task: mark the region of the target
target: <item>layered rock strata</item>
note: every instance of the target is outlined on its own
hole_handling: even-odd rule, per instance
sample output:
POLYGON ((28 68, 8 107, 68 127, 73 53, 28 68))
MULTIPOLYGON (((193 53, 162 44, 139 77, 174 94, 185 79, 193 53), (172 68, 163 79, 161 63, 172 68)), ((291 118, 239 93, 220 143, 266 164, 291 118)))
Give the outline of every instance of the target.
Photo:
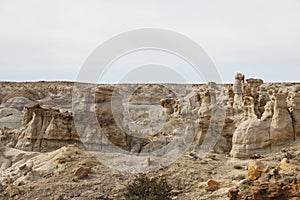
MULTIPOLYGON (((293 83, 265 83, 260 79, 250 78, 245 80, 244 74, 238 73, 235 77, 234 85, 226 85, 211 83, 200 85, 161 85, 157 84, 100 85, 90 85, 78 94, 71 83, 48 83, 44 82, 34 83, 0 83, 1 90, 0 95, 0 126, 5 134, 5 144, 25 150, 42 151, 49 151, 71 143, 83 144, 89 150, 103 150, 110 151, 113 146, 132 153, 145 153, 160 149, 178 138, 193 139, 192 150, 200 153, 203 148, 222 153, 230 153, 233 157, 242 158, 248 158, 257 153, 261 154, 274 151, 299 139, 300 135, 300 85, 293 83), (71 111, 71 103, 73 99, 73 115, 71 111), (37 103, 41 106, 32 106, 33 102, 37 103)), ((178 147, 183 145, 178 143, 178 147)))
POLYGON ((41 108, 39 104, 35 104, 35 105, 25 108, 24 115, 22 123, 22 127, 19 132, 19 136, 15 148, 30 151, 49 151, 54 150, 71 143, 81 143, 80 139, 77 134, 74 126, 72 113, 68 112, 61 113, 59 110, 51 109, 47 109, 41 108))

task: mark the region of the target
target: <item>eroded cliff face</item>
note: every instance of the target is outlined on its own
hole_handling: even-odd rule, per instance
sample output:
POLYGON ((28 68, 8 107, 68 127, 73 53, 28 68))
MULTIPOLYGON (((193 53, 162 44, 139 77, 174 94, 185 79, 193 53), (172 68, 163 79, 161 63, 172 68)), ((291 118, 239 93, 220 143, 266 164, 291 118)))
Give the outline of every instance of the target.
POLYGON ((244 93, 244 100, 243 104, 244 110, 241 121, 237 123, 237 127, 233 135, 231 155, 238 158, 248 158, 257 153, 268 153, 276 151, 284 146, 287 146, 294 142, 298 139, 299 128, 298 123, 298 114, 300 105, 298 101, 299 91, 299 84, 262 84, 255 86, 256 94, 250 93, 244 93), (251 100, 249 103, 249 97, 251 100))
MULTIPOLYGON (((22 150, 31 151, 52 151, 68 144, 76 143, 80 146, 92 151, 111 151, 113 146, 117 147, 132 153, 146 153, 160 148, 170 142, 172 134, 178 125, 179 120, 166 121, 168 116, 165 114, 161 114, 162 111, 159 100, 166 96, 172 95, 172 92, 161 86, 157 85, 125 85, 120 88, 110 85, 93 85, 78 93, 74 89, 73 102, 73 109, 76 109, 75 116, 70 110, 71 105, 68 106, 70 96, 64 96, 62 107, 61 109, 59 103, 55 102, 53 108, 49 108, 49 102, 47 97, 37 101, 24 107, 22 125, 20 130, 11 130, 14 134, 7 143, 11 143, 11 146, 22 150), (129 88, 134 88, 133 93, 127 97, 129 88)), ((180 90, 186 91, 185 87, 180 90)), ((54 99, 61 98, 56 96, 54 99)))
POLYGON ((34 83, 26 82, 22 83, 0 82, 0 128, 5 128, 18 129, 22 126, 23 112, 24 107, 30 105, 34 103, 39 103, 42 107, 47 108, 52 108, 64 110, 70 110, 71 106, 71 102, 73 83, 67 82, 38 82, 34 83))
POLYGON ((201 152, 201 146, 209 146, 214 152, 223 153, 230 153, 231 156, 238 158, 249 158, 256 154, 261 154, 275 152, 281 148, 289 145, 299 139, 299 111, 300 107, 299 100, 299 84, 277 83, 265 83, 260 79, 247 79, 245 83, 245 76, 239 73, 235 77, 235 82, 233 86, 229 85, 220 85, 213 83, 206 85, 196 86, 193 91, 181 99, 162 99, 161 103, 168 115, 172 118, 189 119, 193 121, 192 128, 190 123, 186 123, 187 128, 193 130, 190 132, 197 132, 193 150, 197 152, 201 152))
POLYGON ((36 104, 31 106, 25 107, 24 111, 24 115, 23 119, 22 126, 18 133, 19 134, 17 143, 14 147, 22 150, 33 151, 38 151, 42 152, 47 151, 51 151, 57 149, 66 145, 74 143, 81 144, 80 139, 77 134, 74 126, 72 113, 68 112, 60 112, 59 110, 51 109, 41 108, 39 104, 36 104))
MULTIPOLYGON (((5 144, 27 151, 51 151, 67 144, 76 143, 85 148, 96 151, 105 148, 109 151, 111 144, 132 153, 143 153, 152 152, 180 138, 184 138, 192 144, 189 150, 200 154, 207 151, 213 151, 219 153, 230 153, 233 157, 242 158, 248 158, 256 154, 269 153, 292 143, 300 138, 300 84, 270 83, 265 83, 260 79, 245 79, 243 74, 237 73, 233 85, 226 85, 211 83, 200 85, 160 85, 156 84, 142 85, 92 85, 80 93, 76 93, 72 83, 26 83, 22 84, 4 83, 0 84, 3 89, 0 96, 0 128, 7 127, 11 129, 3 129, 2 135, 9 139, 5 139, 5 144), (74 107, 80 112, 72 113, 72 99, 74 107), (101 133, 95 127, 101 127, 101 133), (84 121, 89 123, 75 123, 84 121), (10 132, 14 134, 5 134, 10 132)), ((183 144, 178 143, 178 149, 183 144)))
MULTIPOLYGON (((99 86, 93 85, 86 87, 79 92, 75 91, 73 97, 73 107, 75 111, 75 121, 78 134, 84 144, 88 150, 97 151, 101 151, 104 149, 110 150, 110 142, 119 147, 125 150, 130 150, 130 136, 123 130, 124 128, 123 122, 121 120, 123 117, 123 108, 118 99, 116 104, 112 108, 112 99, 114 87, 109 85, 105 85, 99 86)), ((118 98, 119 94, 115 94, 113 98, 118 98)))
POLYGON ((298 88, 294 88, 298 90, 297 93, 295 92, 292 93, 292 95, 290 95, 291 106, 289 108, 289 112, 291 113, 295 137, 298 141, 300 138, 300 92, 299 94, 300 85, 298 88))

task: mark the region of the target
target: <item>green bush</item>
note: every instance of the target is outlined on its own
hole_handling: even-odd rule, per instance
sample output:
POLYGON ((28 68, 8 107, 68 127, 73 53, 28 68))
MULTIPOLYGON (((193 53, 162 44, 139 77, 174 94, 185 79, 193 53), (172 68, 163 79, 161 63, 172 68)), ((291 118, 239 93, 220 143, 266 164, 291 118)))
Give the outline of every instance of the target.
POLYGON ((165 177, 159 177, 149 178, 144 174, 142 174, 135 178, 135 179, 133 183, 127 185, 126 188, 125 199, 128 200, 169 200, 171 195, 172 187, 167 182, 165 177))

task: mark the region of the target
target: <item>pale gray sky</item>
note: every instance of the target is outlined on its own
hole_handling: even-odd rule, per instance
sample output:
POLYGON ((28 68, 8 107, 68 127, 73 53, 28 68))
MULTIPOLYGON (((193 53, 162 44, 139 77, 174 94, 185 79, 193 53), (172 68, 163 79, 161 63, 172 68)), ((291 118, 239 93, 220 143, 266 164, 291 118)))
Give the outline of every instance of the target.
POLYGON ((300 0, 196 0, 192 1, 172 0, 126 0, 39 0, 0 0, 0 80, 75 80, 82 64, 88 56, 98 45, 114 36, 123 32, 146 27, 167 29, 175 31, 187 36, 203 47, 214 62, 224 82, 230 82, 236 72, 243 72, 248 77, 261 77, 266 81, 299 81, 300 69, 300 0))

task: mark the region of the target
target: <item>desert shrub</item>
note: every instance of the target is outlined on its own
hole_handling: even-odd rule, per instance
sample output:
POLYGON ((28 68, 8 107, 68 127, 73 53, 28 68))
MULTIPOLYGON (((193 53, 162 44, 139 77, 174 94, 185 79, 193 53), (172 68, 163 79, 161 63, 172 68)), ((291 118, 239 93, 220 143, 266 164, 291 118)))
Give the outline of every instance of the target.
POLYGON ((128 200, 167 200, 171 199, 170 196, 171 196, 172 186, 168 184, 165 177, 159 177, 149 178, 144 174, 140 174, 142 175, 137 176, 133 182, 133 183, 129 184, 126 186, 125 199, 128 200))

